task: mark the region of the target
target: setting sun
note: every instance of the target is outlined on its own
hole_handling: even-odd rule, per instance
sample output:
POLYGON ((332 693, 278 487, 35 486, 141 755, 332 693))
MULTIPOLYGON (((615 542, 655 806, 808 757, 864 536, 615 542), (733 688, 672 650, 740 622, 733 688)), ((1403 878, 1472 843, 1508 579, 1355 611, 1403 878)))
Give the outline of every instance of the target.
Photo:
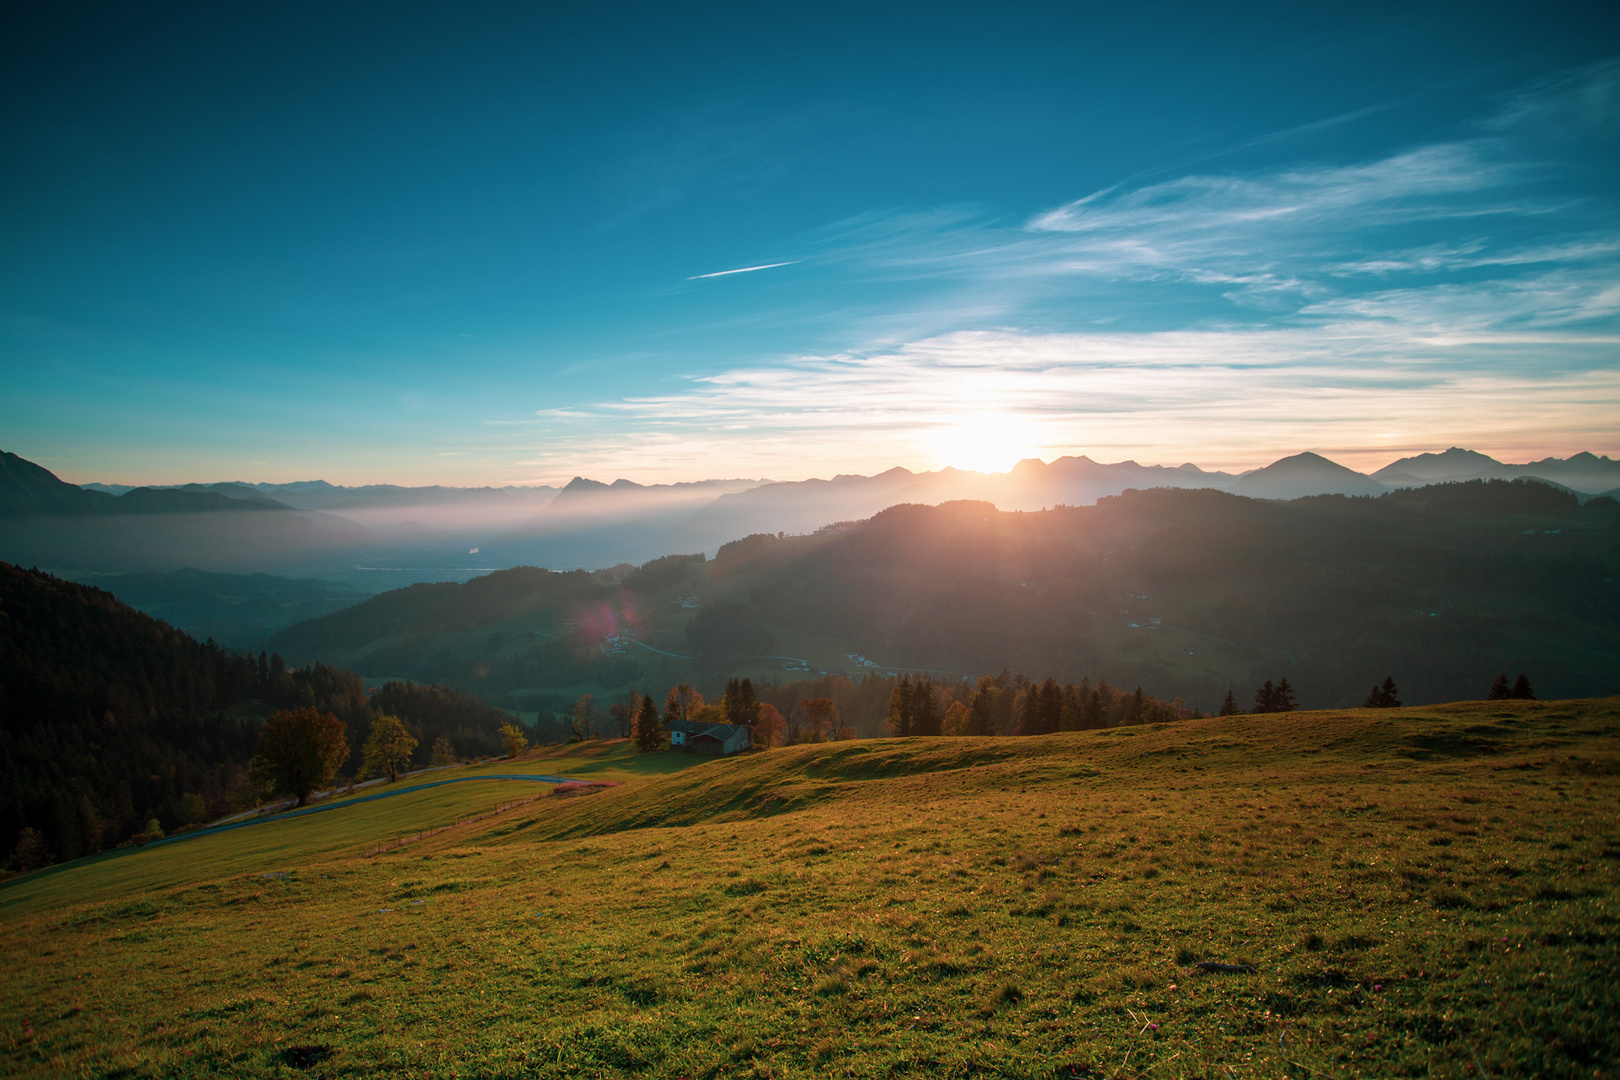
POLYGON ((1030 421, 1002 413, 981 413, 959 424, 937 430, 933 438, 933 452, 940 463, 960 469, 989 473, 1006 472, 1023 459, 1036 456, 1040 447, 1039 431, 1030 421))

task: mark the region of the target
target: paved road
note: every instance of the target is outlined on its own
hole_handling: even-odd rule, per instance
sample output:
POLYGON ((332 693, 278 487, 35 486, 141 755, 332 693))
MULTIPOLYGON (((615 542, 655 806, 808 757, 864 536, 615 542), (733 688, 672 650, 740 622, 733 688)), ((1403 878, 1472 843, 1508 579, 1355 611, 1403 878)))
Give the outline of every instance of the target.
POLYGON ((174 835, 150 842, 144 846, 151 847, 241 828, 313 814, 420 791, 449 784, 485 780, 507 780, 551 783, 584 782, 576 778, 528 774, 490 774, 431 781, 297 809, 269 816, 224 824, 174 835))

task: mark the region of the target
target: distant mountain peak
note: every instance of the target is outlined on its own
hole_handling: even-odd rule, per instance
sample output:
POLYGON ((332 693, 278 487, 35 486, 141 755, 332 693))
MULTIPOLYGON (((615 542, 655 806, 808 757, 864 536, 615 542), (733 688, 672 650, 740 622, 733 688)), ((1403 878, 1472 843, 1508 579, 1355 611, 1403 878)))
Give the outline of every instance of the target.
POLYGON ((1441 453, 1425 453, 1397 460, 1372 474, 1374 478, 1391 480, 1460 478, 1471 477, 1485 470, 1501 466, 1501 462, 1485 454, 1454 446, 1441 453))
POLYGON ((1310 450, 1275 461, 1269 465, 1243 475, 1229 490, 1236 494, 1262 498, 1291 499, 1320 494, 1377 495, 1385 491, 1384 484, 1310 450))

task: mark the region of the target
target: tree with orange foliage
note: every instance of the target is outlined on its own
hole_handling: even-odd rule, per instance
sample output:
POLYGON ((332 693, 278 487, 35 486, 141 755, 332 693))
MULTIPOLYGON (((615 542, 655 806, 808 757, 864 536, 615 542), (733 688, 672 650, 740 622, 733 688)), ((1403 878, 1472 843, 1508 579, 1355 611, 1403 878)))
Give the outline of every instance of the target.
POLYGON ((805 718, 801 741, 808 742, 819 742, 826 741, 829 731, 836 730, 839 718, 839 710, 831 697, 805 698, 801 703, 805 718))
POLYGON ((311 793, 330 783, 349 754, 345 725, 332 713, 323 713, 312 706, 277 713, 268 720, 260 734, 259 746, 251 767, 253 779, 273 791, 294 795, 299 806, 305 805, 311 793))
POLYGON ((763 703, 758 706, 758 717, 754 725, 752 737, 754 747, 766 748, 775 745, 786 738, 786 723, 780 712, 775 706, 768 703, 763 703))

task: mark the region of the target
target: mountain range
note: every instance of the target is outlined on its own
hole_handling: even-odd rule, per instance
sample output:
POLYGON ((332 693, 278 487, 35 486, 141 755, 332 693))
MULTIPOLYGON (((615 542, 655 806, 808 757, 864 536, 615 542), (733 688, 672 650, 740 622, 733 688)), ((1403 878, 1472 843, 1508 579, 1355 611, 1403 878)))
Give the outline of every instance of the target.
POLYGON ((1538 478, 1586 497, 1620 488, 1620 461, 1587 453, 1522 464, 1507 464, 1475 451, 1455 448, 1400 459, 1369 476, 1307 451, 1242 474, 1204 470, 1192 464, 1169 466, 1098 462, 1084 456, 1024 460, 1004 474, 947 469, 920 473, 898 467, 881 473, 784 482, 740 478, 651 485, 577 477, 563 487, 344 487, 317 480, 283 484, 233 482, 130 488, 115 484, 71 485, 11 452, 0 455, 0 558, 74 574, 161 571, 190 567, 221 573, 268 572, 318 578, 371 594, 419 580, 463 580, 492 569, 527 564, 561 569, 635 563, 669 552, 713 552, 730 540, 757 533, 807 534, 834 523, 866 519, 893 505, 977 500, 1010 512, 1089 504, 1133 488, 1217 489, 1258 499, 1291 499, 1323 494, 1370 496, 1401 488, 1479 479, 1538 478))
POLYGON ((683 680, 710 687, 745 674, 756 680, 925 670, 952 679, 1006 669, 1076 681, 1085 674, 1213 710, 1230 688, 1246 697, 1262 680, 1288 677, 1308 707, 1354 707, 1387 674, 1417 703, 1479 696, 1499 671, 1528 672, 1537 687, 1560 697, 1620 691, 1615 550, 1620 508, 1612 498, 1581 499, 1544 481, 1476 481, 1391 491, 1374 498, 1253 499, 1215 490, 1156 489, 1101 498, 1095 505, 1011 513, 977 501, 895 505, 861 521, 804 535, 758 534, 722 545, 715 558, 661 559, 632 573, 620 568, 561 574, 519 566, 470 581, 416 586, 289 627, 268 642, 291 663, 325 662, 469 689, 512 707, 585 685, 602 695, 683 680))

